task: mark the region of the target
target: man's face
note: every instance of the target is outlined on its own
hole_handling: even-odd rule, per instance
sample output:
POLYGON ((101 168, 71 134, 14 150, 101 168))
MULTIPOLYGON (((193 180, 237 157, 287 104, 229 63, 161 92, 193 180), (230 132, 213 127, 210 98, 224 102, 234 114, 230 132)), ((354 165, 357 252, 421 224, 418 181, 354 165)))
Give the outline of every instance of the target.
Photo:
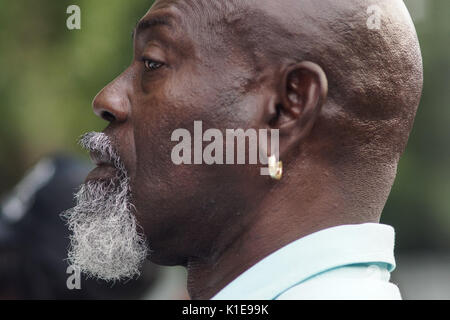
MULTIPOLYGON (((245 62, 244 56, 229 43, 223 43, 220 39, 212 37, 205 22, 188 11, 169 4, 169 1, 158 1, 142 19, 134 32, 134 57, 130 66, 117 78, 100 92, 94 101, 94 111, 111 123, 104 132, 111 138, 130 178, 132 202, 136 209, 136 216, 148 239, 154 262, 165 264, 184 264, 187 256, 206 254, 213 249, 218 238, 232 237, 245 223, 241 216, 242 211, 253 205, 247 199, 258 199, 259 170, 256 166, 196 165, 175 165, 171 159, 171 150, 178 143, 170 141, 174 129, 184 128, 193 133, 194 121, 202 120, 204 132, 207 128, 230 129, 257 127, 261 113, 256 106, 262 104, 264 97, 256 93, 256 89, 248 89, 246 80, 250 79, 251 69, 245 62)), ((90 178, 107 177, 110 173, 106 170, 100 170, 90 178)))

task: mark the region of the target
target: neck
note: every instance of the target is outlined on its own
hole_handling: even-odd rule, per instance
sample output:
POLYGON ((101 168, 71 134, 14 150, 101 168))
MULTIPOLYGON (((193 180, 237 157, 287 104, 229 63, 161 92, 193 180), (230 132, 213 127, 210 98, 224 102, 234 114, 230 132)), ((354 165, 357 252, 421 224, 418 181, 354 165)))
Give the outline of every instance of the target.
MULTIPOLYGON (((341 198, 330 190, 340 190, 332 187, 327 193, 318 192, 316 197, 311 197, 304 199, 290 195, 282 198, 273 196, 269 196, 262 205, 257 208, 258 212, 249 213, 251 217, 255 217, 250 225, 234 239, 225 245, 221 245, 226 249, 220 250, 221 254, 213 257, 189 259, 187 266, 188 272, 188 290, 192 299, 206 300, 211 298, 234 279, 262 259, 293 241, 319 230, 338 225, 365 222, 367 221, 357 221, 348 214, 348 207, 344 206, 341 198), (270 208, 270 210, 265 210, 261 208, 270 208)), ((269 194, 286 194, 280 190, 269 194)))

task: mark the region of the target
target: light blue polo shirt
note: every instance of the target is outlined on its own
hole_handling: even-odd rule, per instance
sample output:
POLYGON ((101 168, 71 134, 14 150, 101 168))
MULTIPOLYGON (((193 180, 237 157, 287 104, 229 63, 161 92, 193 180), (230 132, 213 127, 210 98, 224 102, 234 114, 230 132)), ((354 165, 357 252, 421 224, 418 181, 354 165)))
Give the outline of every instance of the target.
POLYGON ((391 226, 374 223, 365 224, 343 225, 321 230, 297 240, 276 251, 260 261, 238 277, 212 298, 214 300, 226 300, 315 299, 402 299, 397 285, 389 282, 390 274, 395 268, 394 247, 395 232, 391 226))

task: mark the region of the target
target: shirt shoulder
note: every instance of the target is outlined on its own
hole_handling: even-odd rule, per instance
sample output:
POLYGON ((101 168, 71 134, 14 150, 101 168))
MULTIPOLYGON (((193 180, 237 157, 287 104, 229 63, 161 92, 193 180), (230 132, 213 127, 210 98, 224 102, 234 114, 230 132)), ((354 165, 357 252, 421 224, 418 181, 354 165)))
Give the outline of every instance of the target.
POLYGON ((229 300, 302 299, 400 299, 400 293, 397 287, 389 282, 390 274, 395 268, 394 247, 395 233, 392 227, 385 225, 373 223, 342 225, 318 231, 296 240, 272 253, 241 274, 212 298, 216 300, 229 300))

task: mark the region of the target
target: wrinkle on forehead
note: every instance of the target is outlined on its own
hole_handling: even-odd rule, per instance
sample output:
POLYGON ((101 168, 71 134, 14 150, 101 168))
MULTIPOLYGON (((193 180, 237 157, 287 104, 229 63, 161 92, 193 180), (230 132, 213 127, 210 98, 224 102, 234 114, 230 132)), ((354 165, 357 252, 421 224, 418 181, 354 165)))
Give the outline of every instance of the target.
POLYGON ((219 18, 232 15, 239 11, 249 8, 256 0, 178 0, 157 0, 152 7, 151 10, 163 9, 170 8, 177 11, 190 20, 197 21, 210 21, 215 18, 219 18))

